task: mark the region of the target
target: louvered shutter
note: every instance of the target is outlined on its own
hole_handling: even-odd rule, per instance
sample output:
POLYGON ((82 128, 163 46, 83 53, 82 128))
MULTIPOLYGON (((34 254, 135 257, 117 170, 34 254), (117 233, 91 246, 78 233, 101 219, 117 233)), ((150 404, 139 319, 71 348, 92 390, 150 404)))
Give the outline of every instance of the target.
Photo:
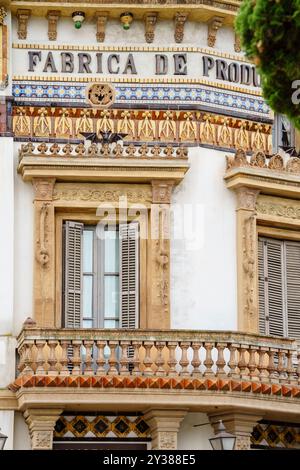
POLYGON ((268 327, 266 315, 268 319, 268 306, 266 305, 267 297, 266 293, 267 288, 266 281, 267 275, 265 267, 265 257, 264 252, 265 248, 265 244, 263 240, 259 239, 258 244, 258 267, 259 281, 258 285, 259 289, 259 332, 262 334, 268 334, 268 327))
POLYGON ((286 281, 286 287, 287 295, 286 293, 287 308, 288 330, 288 337, 300 338, 300 244, 296 242, 285 241, 286 281))
POLYGON ((64 234, 64 326, 67 328, 81 328, 81 310, 82 288, 82 244, 83 224, 76 222, 68 221, 65 223, 64 234))
MULTIPOLYGON (((261 239, 258 241, 263 243, 263 248, 259 254, 263 259, 259 261, 260 270, 262 269, 261 265, 263 262, 264 278, 264 302, 260 301, 260 325, 265 318, 265 330, 266 334, 281 336, 286 336, 285 319, 285 310, 286 306, 285 295, 284 268, 284 245, 283 241, 272 239, 261 239)), ((262 285, 262 281, 259 282, 260 292, 263 288, 262 285)))
POLYGON ((120 224, 119 227, 120 251, 120 307, 121 327, 131 329, 138 328, 139 324, 138 318, 139 314, 139 232, 137 223, 131 223, 129 224, 120 224))

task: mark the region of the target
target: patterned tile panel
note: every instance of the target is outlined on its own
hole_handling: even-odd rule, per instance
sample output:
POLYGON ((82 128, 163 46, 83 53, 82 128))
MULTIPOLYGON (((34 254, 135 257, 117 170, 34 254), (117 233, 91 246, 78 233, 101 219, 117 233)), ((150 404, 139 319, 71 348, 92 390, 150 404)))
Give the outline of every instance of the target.
MULTIPOLYGON (((270 111, 262 97, 228 90, 220 90, 209 86, 199 85, 159 84, 120 84, 118 83, 114 85, 116 93, 116 98, 115 103, 118 105, 126 104, 141 105, 160 105, 164 104, 170 106, 183 105, 192 105, 209 108, 213 110, 234 112, 238 115, 249 115, 263 119, 270 119, 270 111)), ((42 102, 53 100, 58 104, 69 103, 81 103, 85 102, 86 84, 61 83, 29 82, 14 81, 13 86, 13 95, 16 101, 25 102, 39 101, 42 102)))
POLYGON ((300 449, 300 426, 296 427, 287 423, 281 425, 270 423, 259 423, 254 429, 252 433, 251 442, 253 445, 257 446, 273 448, 289 448, 300 449))

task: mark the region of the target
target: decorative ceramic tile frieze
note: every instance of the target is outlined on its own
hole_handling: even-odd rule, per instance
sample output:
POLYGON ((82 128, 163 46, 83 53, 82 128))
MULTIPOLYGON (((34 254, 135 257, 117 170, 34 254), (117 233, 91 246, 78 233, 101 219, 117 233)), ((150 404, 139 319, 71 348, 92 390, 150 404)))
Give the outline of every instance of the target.
MULTIPOLYGON (((270 120, 270 111, 267 105, 261 97, 228 90, 221 90, 210 86, 200 85, 163 84, 152 84, 114 83, 116 94, 115 105, 166 105, 170 107, 181 106, 196 106, 203 107, 220 112, 231 113, 245 117, 249 116, 263 120, 270 120)), ((20 81, 14 81, 13 86, 13 95, 16 102, 38 102, 53 101, 57 104, 63 105, 63 103, 78 103, 82 104, 86 102, 86 84, 74 83, 62 83, 58 82, 50 83, 31 81, 26 82, 20 81)))
POLYGON ((279 423, 265 422, 257 425, 254 429, 252 433, 251 439, 251 443, 256 447, 264 447, 275 448, 287 448, 300 449, 300 426, 294 426, 290 423, 279 423))

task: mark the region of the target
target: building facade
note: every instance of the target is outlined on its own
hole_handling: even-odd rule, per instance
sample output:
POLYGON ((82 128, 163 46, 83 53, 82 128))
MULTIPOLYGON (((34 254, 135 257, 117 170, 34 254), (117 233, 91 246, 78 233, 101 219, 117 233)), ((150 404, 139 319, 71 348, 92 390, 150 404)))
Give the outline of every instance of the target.
POLYGON ((0 383, 0 428, 8 437, 6 449, 130 448, 135 449, 208 449, 219 419, 237 436, 236 448, 300 447, 300 368, 299 363, 300 309, 300 160, 279 147, 294 147, 297 137, 285 118, 274 115, 263 100, 256 68, 244 57, 233 26, 240 2, 236 0, 202 1, 65 1, 1 1, 0 16, 0 383))

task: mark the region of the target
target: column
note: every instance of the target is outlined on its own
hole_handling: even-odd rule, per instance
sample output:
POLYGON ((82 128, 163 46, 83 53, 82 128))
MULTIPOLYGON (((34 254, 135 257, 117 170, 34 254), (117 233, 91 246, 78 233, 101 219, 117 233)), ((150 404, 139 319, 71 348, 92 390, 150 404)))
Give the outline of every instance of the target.
POLYGON ((61 409, 27 409, 24 413, 24 417, 29 429, 31 441, 32 450, 51 450, 53 445, 53 433, 56 422, 63 410, 61 409))
POLYGON ((34 207, 35 215, 34 242, 35 246, 34 279, 34 318, 38 326, 47 327, 51 327, 55 326, 55 212, 52 198, 55 181, 55 178, 33 178, 33 184, 35 191, 34 207))
POLYGON ((245 187, 241 187, 236 190, 237 200, 237 265, 238 287, 238 330, 250 333, 258 333, 258 288, 257 283, 258 277, 257 252, 256 211, 255 213, 256 200, 259 192, 258 190, 245 187))
POLYGON ((214 413, 208 413, 209 420, 216 434, 217 432, 217 428, 220 420, 222 420, 227 432, 234 434, 236 438, 235 450, 250 450, 251 442, 251 436, 252 432, 258 421, 262 419, 262 415, 257 414, 253 412, 239 411, 227 411, 221 412, 222 411, 214 413))
POLYGON ((150 409, 144 414, 144 418, 149 426, 151 430, 152 442, 152 450, 177 450, 177 438, 180 425, 186 414, 188 410, 184 409, 171 410, 155 409, 150 409))

